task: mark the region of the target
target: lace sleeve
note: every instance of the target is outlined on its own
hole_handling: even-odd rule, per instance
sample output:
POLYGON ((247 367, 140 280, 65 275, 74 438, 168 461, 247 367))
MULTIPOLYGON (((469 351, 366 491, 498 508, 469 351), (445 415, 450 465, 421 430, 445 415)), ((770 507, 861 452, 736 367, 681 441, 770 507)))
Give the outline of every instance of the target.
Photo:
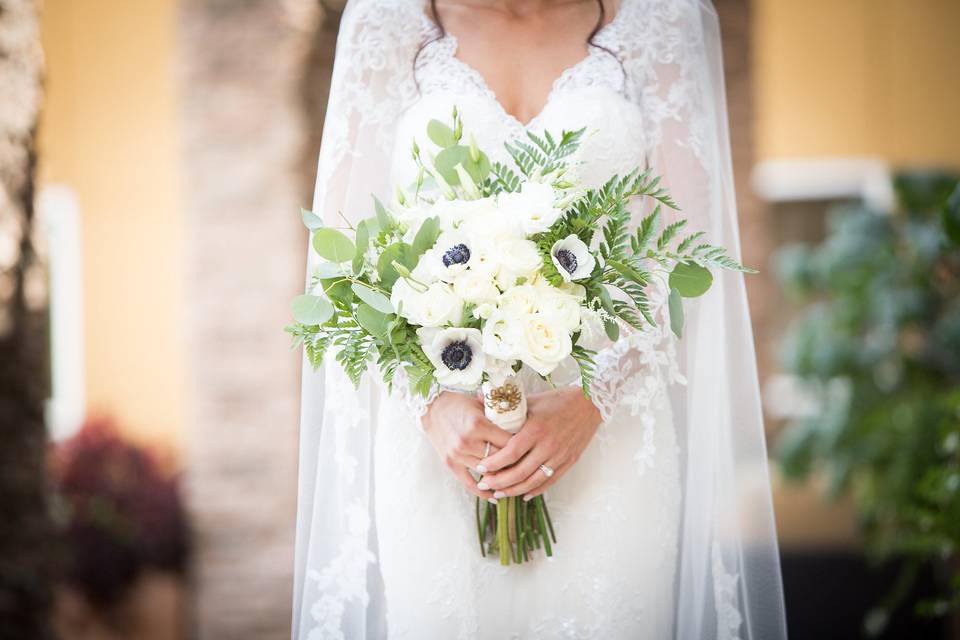
POLYGON ((411 389, 408 377, 402 368, 398 368, 394 375, 393 384, 393 390, 403 401, 409 412, 416 420, 417 426, 422 430, 423 428, 422 419, 429 409, 430 405, 439 396, 443 389, 434 383, 426 397, 422 396, 411 389))
POLYGON ((657 393, 670 383, 686 383, 679 369, 676 351, 676 340, 669 328, 669 319, 666 309, 667 287, 656 280, 651 290, 651 308, 658 325, 639 330, 621 326, 621 338, 599 350, 595 359, 595 372, 589 387, 591 399, 599 411, 603 422, 607 424, 618 409, 627 408, 632 416, 647 415, 657 393))

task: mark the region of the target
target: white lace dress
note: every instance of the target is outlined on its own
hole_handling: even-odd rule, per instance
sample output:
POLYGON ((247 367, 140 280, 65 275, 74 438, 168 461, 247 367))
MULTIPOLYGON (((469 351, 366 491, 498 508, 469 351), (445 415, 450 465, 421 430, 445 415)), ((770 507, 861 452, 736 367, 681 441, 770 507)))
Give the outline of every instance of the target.
MULTIPOLYGON (((545 494, 558 537, 554 558, 539 556, 527 565, 506 567, 479 554, 474 517, 474 499, 450 474, 418 427, 417 406, 401 393, 394 393, 375 411, 374 508, 379 567, 386 599, 389 638, 444 639, 518 639, 591 638, 609 640, 672 637, 680 507, 679 453, 666 385, 681 381, 673 360, 673 339, 667 328, 662 289, 652 300, 662 328, 640 334, 630 333, 600 352, 593 394, 605 422, 576 465, 545 494)), ((415 135, 425 147, 422 133, 429 118, 448 118, 454 104, 462 111, 466 129, 494 159, 507 160, 502 143, 530 131, 588 128, 589 133, 577 155, 579 177, 592 186, 644 164, 644 129, 639 109, 624 97, 624 70, 613 56, 598 48, 558 78, 542 112, 525 126, 504 110, 478 72, 455 57, 457 42, 447 35, 427 45, 416 62, 421 96, 406 110, 398 127, 392 177, 402 183, 414 176, 408 146, 415 135)), ((615 49, 619 24, 615 18, 594 40, 615 49)), ((538 384, 530 374, 528 389, 538 384)))

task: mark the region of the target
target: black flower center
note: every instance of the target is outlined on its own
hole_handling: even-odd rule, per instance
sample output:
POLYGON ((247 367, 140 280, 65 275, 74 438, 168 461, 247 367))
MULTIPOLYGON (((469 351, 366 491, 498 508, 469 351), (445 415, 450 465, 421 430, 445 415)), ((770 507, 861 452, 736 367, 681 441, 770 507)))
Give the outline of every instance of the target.
POLYGON ((472 358, 472 350, 466 341, 457 341, 451 343, 444 348, 441 355, 442 362, 451 370, 456 370, 461 371, 465 369, 470 365, 472 358))
POLYGON ((468 247, 464 244, 460 243, 447 250, 443 255, 442 260, 445 267, 449 267, 453 264, 465 264, 470 260, 471 253, 468 247))
POLYGON ((558 249, 555 255, 560 264, 567 272, 572 274, 576 271, 578 264, 576 256, 572 251, 565 249, 558 249))

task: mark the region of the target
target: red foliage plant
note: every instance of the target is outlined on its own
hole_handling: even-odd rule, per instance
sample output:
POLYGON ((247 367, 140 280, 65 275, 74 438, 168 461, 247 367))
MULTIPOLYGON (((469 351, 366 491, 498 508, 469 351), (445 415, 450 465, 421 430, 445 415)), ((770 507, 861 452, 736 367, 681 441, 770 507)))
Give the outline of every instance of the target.
POLYGON ((108 419, 88 421, 77 435, 53 448, 50 456, 57 520, 61 523, 67 562, 66 579, 68 584, 82 592, 91 602, 104 605, 114 603, 132 586, 146 569, 185 574, 189 554, 189 533, 186 515, 179 493, 177 475, 164 472, 153 453, 122 439, 108 419))

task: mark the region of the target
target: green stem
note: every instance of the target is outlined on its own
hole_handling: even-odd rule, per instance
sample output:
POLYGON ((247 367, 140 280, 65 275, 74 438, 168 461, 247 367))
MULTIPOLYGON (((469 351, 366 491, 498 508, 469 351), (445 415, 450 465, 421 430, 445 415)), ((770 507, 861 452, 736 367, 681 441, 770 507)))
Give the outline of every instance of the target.
POLYGON ((508 521, 509 506, 507 499, 500 499, 497 504, 497 539, 500 561, 501 565, 506 566, 510 564, 510 555, 508 521))
POLYGON ((514 503, 514 518, 515 526, 516 548, 516 554, 518 563, 523 563, 522 542, 522 528, 521 505, 522 499, 516 497, 510 498, 514 503))
POLYGON ((548 528, 551 538, 555 544, 557 540, 554 530, 549 512, 546 505, 545 499, 540 495, 540 500, 543 506, 543 510, 545 515, 548 528))
POLYGON ((536 506, 537 516, 540 531, 544 546, 545 552, 548 557, 552 557, 552 546, 550 541, 550 537, 547 531, 546 521, 542 496, 537 496, 534 500, 536 506))
POLYGON ((483 538, 483 525, 481 521, 480 510, 480 498, 476 496, 475 503, 475 512, 477 528, 478 540, 480 547, 481 555, 485 557, 483 538))

